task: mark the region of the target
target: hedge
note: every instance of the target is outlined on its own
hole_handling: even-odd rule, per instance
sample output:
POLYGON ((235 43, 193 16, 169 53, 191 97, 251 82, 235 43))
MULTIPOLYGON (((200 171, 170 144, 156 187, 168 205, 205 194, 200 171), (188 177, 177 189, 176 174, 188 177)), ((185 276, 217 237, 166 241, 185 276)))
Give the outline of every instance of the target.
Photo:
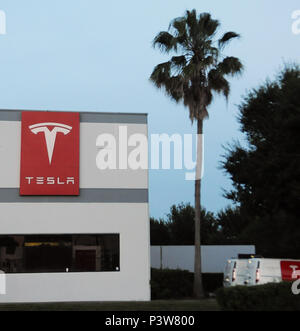
MULTIPOLYGON (((162 299, 184 299, 191 298, 193 294, 193 282, 194 274, 188 271, 183 270, 157 269, 151 269, 151 296, 153 300, 162 299)), ((203 284, 204 290, 207 294, 213 292, 222 286, 223 274, 203 274, 203 284)))
POLYGON ((222 309, 226 311, 300 311, 300 295, 294 295, 291 290, 292 283, 273 283, 270 284, 246 287, 248 286, 239 286, 226 288, 222 288, 216 291, 217 300, 222 309))

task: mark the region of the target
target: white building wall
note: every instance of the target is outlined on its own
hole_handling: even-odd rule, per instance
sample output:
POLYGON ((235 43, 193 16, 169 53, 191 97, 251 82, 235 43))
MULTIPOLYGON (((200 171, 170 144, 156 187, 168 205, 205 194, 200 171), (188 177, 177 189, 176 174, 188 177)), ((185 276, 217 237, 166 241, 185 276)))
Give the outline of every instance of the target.
MULTIPOLYGON (((148 185, 148 174, 146 170, 114 170, 100 171, 96 166, 96 157, 98 149, 96 145, 96 139, 99 134, 106 133, 113 133, 118 140, 118 127, 124 125, 128 127, 128 134, 135 133, 144 133, 147 137, 147 126, 144 120, 135 122, 131 118, 145 118, 145 115, 107 114, 89 114, 90 121, 86 122, 82 121, 80 125, 80 183, 81 197, 20 197, 18 193, 19 185, 21 131, 21 122, 17 120, 6 120, 12 115, 5 113, 2 117, 0 113, 0 235, 7 234, 109 234, 116 233, 120 234, 120 272, 66 273, 6 274, 6 295, 0 295, 0 302, 44 302, 75 301, 150 301, 150 239, 148 201, 147 195, 148 185), (127 124, 126 117, 130 120, 127 124)), ((14 113, 14 117, 19 117, 18 113, 14 113)))
POLYGON ((53 301, 96 301, 149 300, 149 266, 147 262, 148 250, 148 225, 144 220, 148 212, 147 204, 36 204, 9 204, 1 205, 1 234, 33 234, 94 233, 120 233, 120 272, 78 273, 44 274, 7 274, 7 296, 0 295, 0 302, 25 302, 30 301, 34 302, 53 301))

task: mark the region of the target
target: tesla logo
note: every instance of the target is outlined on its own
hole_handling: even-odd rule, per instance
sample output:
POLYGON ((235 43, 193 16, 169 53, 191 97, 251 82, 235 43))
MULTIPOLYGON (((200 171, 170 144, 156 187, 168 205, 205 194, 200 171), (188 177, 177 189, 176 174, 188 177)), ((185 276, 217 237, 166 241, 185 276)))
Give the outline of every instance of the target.
POLYGON ((55 112, 22 112, 22 128, 20 190, 20 195, 79 195, 79 113, 55 112))
POLYGON ((300 261, 282 261, 280 262, 281 266, 282 280, 285 281, 293 281, 298 279, 299 277, 300 279, 300 261))
POLYGON ((65 135, 69 134, 72 129, 72 127, 64 124, 56 123, 41 123, 29 126, 30 131, 35 134, 42 133, 44 133, 45 139, 46 144, 47 148, 49 163, 50 165, 52 162, 52 158, 55 145, 56 137, 57 133, 62 133, 65 135), (51 130, 49 130, 49 126, 54 128, 51 130))
POLYGON ((296 278, 300 277, 300 269, 298 270, 297 271, 298 267, 299 266, 294 265, 290 265, 290 267, 293 271, 292 274, 292 279, 298 279, 296 278))

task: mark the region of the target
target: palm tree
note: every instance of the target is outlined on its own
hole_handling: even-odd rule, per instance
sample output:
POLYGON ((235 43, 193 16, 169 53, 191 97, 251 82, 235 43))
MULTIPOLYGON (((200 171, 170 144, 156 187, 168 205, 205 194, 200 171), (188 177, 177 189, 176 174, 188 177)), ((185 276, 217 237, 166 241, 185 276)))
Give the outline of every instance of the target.
MULTIPOLYGON (((189 109, 189 116, 192 122, 196 121, 198 137, 202 136, 203 132, 203 120, 208 117, 208 106, 212 103, 213 97, 213 92, 224 95, 227 100, 230 92, 230 86, 226 76, 234 76, 242 72, 243 67, 239 59, 235 57, 227 57, 223 55, 223 51, 226 45, 232 40, 240 36, 234 32, 227 32, 218 40, 216 36, 218 32, 220 25, 219 21, 213 19, 209 13, 204 13, 197 15, 196 9, 186 12, 184 16, 174 19, 171 23, 168 31, 160 32, 155 38, 152 45, 159 48, 163 52, 168 54, 172 52, 174 56, 167 62, 161 63, 156 66, 153 71, 150 78, 157 88, 163 88, 170 97, 177 102, 182 102, 189 109)), ((201 262, 201 242, 200 238, 201 222, 201 199, 200 195, 201 191, 201 179, 198 172, 195 181, 195 251, 194 296, 199 299, 204 295, 202 283, 201 262)), ((202 162, 200 152, 200 148, 198 148, 197 159, 197 169, 199 170, 202 162)))

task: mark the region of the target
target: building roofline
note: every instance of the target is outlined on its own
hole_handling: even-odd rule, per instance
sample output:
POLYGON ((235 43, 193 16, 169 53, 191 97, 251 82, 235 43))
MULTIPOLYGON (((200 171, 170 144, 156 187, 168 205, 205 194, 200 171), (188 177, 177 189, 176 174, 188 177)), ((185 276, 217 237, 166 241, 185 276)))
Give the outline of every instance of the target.
POLYGON ((59 110, 28 110, 6 109, 0 109, 0 121, 21 121, 21 113, 26 111, 39 112, 68 112, 73 113, 75 112, 80 114, 80 118, 81 122, 92 123, 111 123, 134 124, 147 124, 148 118, 148 113, 133 113, 111 112, 107 112, 77 111, 71 110, 73 111, 63 110, 65 111, 59 110))
POLYGON ((72 112, 88 114, 100 114, 119 115, 131 115, 148 116, 148 113, 128 112, 114 112, 102 111, 104 112, 98 111, 90 111, 70 110, 58 110, 38 109, 10 109, 0 108, 0 112, 2 111, 6 111, 6 112, 10 111, 15 112, 21 112, 30 111, 35 112, 33 111, 40 112, 72 112))

